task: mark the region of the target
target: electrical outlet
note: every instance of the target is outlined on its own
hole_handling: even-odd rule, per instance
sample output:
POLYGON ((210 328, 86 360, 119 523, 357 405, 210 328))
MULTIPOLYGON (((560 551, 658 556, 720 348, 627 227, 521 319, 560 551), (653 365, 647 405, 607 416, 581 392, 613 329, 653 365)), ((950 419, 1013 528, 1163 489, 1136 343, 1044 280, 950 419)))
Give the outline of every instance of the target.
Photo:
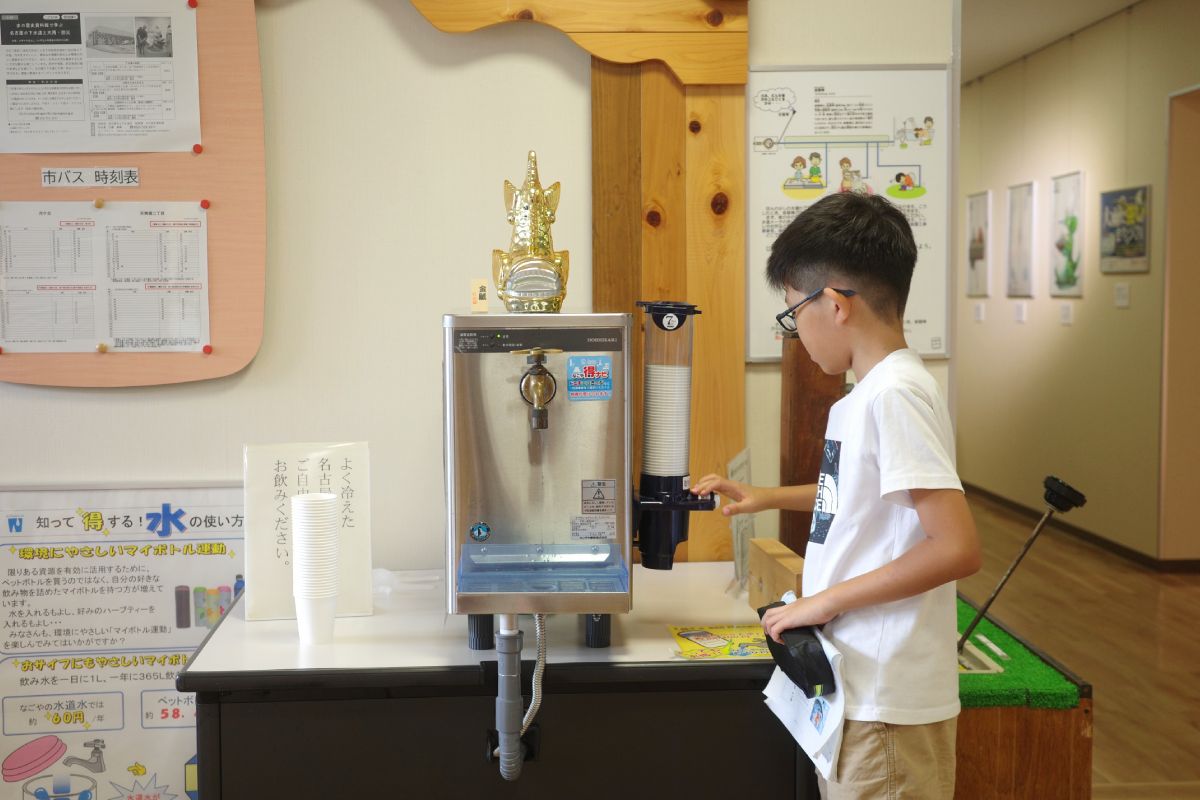
POLYGON ((981 302, 974 303, 973 309, 975 322, 980 323, 984 321, 986 316, 986 308, 985 304, 981 302))
POLYGON ((1016 303, 1014 307, 1014 318, 1017 323, 1025 323, 1027 320, 1028 310, 1027 303, 1023 301, 1016 303))
POLYGON ((1074 320, 1074 304, 1070 303, 1063 303, 1060 307, 1060 323, 1064 326, 1069 326, 1073 324, 1074 320))

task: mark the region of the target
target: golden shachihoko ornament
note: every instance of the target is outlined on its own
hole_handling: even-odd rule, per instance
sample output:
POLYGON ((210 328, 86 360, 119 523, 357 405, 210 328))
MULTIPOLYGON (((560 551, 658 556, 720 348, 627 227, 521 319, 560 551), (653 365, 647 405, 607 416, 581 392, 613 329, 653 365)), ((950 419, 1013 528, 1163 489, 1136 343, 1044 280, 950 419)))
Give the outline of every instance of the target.
POLYGON ((569 252, 554 250, 551 229, 560 195, 560 182, 543 189, 539 179, 535 152, 530 150, 523 185, 518 189, 505 179, 504 186, 507 220, 513 227, 509 251, 493 250, 493 275, 498 295, 509 312, 559 312, 565 297, 569 268, 569 252))

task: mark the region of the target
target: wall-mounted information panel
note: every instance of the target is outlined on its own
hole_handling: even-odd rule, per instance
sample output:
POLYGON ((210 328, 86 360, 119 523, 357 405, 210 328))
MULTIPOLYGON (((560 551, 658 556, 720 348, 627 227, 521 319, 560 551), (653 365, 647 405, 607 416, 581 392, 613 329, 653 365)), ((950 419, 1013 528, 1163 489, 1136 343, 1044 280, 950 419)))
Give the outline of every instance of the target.
POLYGON ((919 254, 904 318, 904 328, 909 345, 927 357, 945 357, 948 352, 948 266, 951 174, 950 151, 955 128, 950 118, 951 73, 944 65, 886 67, 752 68, 747 88, 749 213, 747 243, 747 361, 771 361, 780 359, 782 333, 773 316, 783 310, 782 293, 769 288, 764 271, 773 241, 797 215, 832 192, 852 192, 884 196, 902 211, 912 228, 919 254))
POLYGON ((40 0, 0 0, 0 253, 0 381, 57 386, 130 386, 175 383, 220 377, 240 370, 255 356, 262 338, 265 277, 265 175, 261 84, 254 0, 78 0, 61 9, 40 0))

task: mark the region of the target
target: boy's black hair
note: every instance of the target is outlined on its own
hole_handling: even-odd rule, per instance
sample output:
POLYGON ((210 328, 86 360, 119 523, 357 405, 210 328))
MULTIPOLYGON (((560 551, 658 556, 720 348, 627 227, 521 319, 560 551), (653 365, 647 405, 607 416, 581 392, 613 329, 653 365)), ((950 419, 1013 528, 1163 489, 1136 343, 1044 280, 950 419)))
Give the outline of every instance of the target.
POLYGON ((917 250, 909 223, 897 207, 882 197, 852 192, 839 192, 824 197, 797 216, 773 243, 767 266, 767 280, 777 290, 791 289, 807 294, 823 287, 855 289, 876 314, 887 320, 902 319, 917 258, 917 250))

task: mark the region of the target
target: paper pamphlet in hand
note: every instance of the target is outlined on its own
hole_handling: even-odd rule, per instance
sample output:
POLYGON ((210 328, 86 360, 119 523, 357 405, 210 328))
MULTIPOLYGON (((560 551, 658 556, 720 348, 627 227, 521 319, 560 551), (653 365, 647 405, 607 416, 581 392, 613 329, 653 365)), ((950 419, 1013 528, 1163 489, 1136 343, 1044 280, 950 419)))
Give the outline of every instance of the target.
POLYGON ((762 626, 755 624, 743 625, 689 626, 668 626, 677 646, 676 655, 689 660, 748 659, 770 658, 762 626))
POLYGON ((810 758, 821 775, 828 780, 835 775, 843 728, 844 706, 844 693, 839 689, 844 685, 841 666, 842 655, 818 628, 816 634, 832 667, 838 691, 826 695, 809 698, 777 667, 764 691, 766 705, 780 720, 810 758))
POLYGON ((372 580, 369 453, 366 441, 349 443, 307 443, 245 446, 244 455, 245 534, 245 614, 247 620, 287 619, 295 617, 292 580, 291 496, 304 493, 333 493, 339 497, 338 593, 336 611, 337 616, 365 616, 373 613, 372 580))

